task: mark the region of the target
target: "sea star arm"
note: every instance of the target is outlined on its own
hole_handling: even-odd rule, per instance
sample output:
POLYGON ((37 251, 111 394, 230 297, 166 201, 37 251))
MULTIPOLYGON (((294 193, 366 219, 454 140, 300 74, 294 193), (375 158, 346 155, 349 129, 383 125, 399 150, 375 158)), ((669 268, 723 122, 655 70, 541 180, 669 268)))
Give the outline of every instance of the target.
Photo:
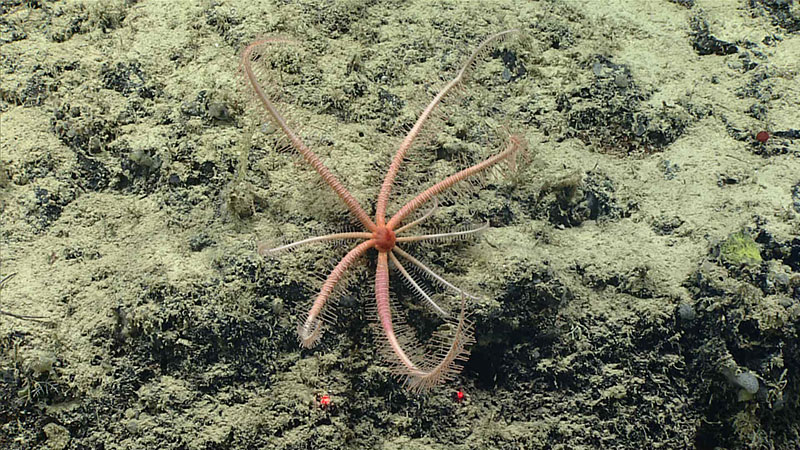
POLYGON ((403 250, 397 246, 395 246, 392 251, 397 253, 404 258, 413 264, 429 276, 444 286, 449 288, 463 296, 473 299, 477 299, 479 298, 469 294, 455 286, 437 274, 416 258, 403 250))
POLYGON ((432 200, 433 204, 429 210, 422 216, 415 220, 395 230, 395 234, 398 235, 418 225, 426 220, 437 210, 438 206, 435 198, 432 200))
POLYGON ((448 313, 441 308, 422 288, 405 269, 400 262, 392 252, 389 252, 389 258, 397 269, 414 289, 437 313, 444 317, 448 316, 448 313))
POLYGON ((377 263, 375 285, 376 303, 378 316, 388 342, 390 348, 402 365, 407 369, 409 373, 417 373, 419 370, 403 350, 395 334, 389 297, 389 285, 388 262, 387 252, 379 252, 377 263))
POLYGON ((272 122, 283 131, 294 149, 314 168, 324 181, 340 198, 355 217, 370 231, 374 231, 376 226, 355 198, 322 162, 318 156, 308 147, 302 141, 287 123, 285 119, 277 109, 261 86, 253 69, 252 63, 257 50, 263 46, 275 44, 292 44, 292 40, 277 38, 272 38, 255 41, 245 48, 242 55, 242 65, 246 80, 253 90, 256 97, 267 111, 272 122))
POLYGON ((458 73, 434 98, 423 111, 398 148, 381 186, 376 207, 376 222, 382 226, 385 219, 391 189, 395 179, 406 153, 437 106, 441 103, 444 98, 462 84, 480 55, 492 44, 517 30, 512 29, 497 33, 486 38, 476 49, 462 66, 458 73))
POLYGON ((460 362, 465 360, 469 353, 467 347, 473 342, 471 325, 466 318, 464 297, 458 321, 451 321, 452 333, 434 333, 433 340, 441 346, 438 352, 431 354, 425 354, 420 343, 413 344, 408 354, 403 349, 394 329, 389 293, 388 252, 379 252, 376 271, 375 291, 378 316, 386 339, 384 353, 394 367, 395 373, 405 378, 405 386, 416 392, 427 390, 442 382, 453 378, 461 369, 460 362), (414 359, 423 361, 417 364, 414 359))
POLYGON ((272 248, 267 248, 259 243, 258 253, 263 256, 268 256, 273 255, 279 252, 291 250, 297 247, 305 244, 329 241, 337 240, 360 239, 368 240, 372 237, 372 233, 360 232, 348 232, 344 233, 335 233, 322 236, 316 236, 287 244, 272 248))
POLYGON ((439 233, 424 235, 418 235, 398 237, 396 239, 396 243, 409 242, 415 242, 427 240, 434 240, 451 239, 464 238, 473 234, 479 233, 489 228, 489 224, 488 222, 478 227, 463 230, 444 233, 439 233))
POLYGON ((308 348, 313 347, 321 336, 322 332, 322 320, 321 316, 324 307, 333 290, 350 266, 369 249, 375 245, 375 239, 370 239, 358 245, 348 252, 339 262, 328 276, 307 314, 305 319, 298 327, 298 335, 302 345, 308 348))
POLYGON ((411 213, 436 196, 450 188, 455 184, 488 169, 493 166, 502 161, 510 158, 525 148, 525 144, 523 138, 519 136, 513 135, 509 137, 506 148, 501 152, 475 165, 461 171, 448 177, 444 180, 430 187, 408 202, 390 219, 386 225, 391 230, 400 223, 411 213))

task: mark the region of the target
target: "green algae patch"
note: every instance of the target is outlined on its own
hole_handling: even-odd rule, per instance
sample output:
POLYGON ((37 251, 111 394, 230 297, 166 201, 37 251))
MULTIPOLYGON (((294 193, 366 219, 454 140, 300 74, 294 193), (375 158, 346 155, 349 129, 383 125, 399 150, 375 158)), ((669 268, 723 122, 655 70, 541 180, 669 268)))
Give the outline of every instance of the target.
POLYGON ((762 258, 760 254, 759 247, 750 234, 744 231, 740 231, 732 234, 724 241, 720 245, 720 257, 728 263, 737 264, 756 265, 762 263, 762 258))

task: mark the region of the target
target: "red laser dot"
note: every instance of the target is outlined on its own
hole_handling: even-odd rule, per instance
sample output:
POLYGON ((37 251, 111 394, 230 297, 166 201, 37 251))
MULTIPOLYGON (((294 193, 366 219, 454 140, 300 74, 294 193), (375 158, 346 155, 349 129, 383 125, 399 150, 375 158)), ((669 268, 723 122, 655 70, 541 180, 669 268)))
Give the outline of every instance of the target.
POLYGON ((756 136, 756 140, 763 144, 764 143, 769 139, 770 135, 767 131, 759 131, 756 136))
POLYGON ((465 395, 463 391, 457 391, 456 396, 457 401, 461 401, 464 399, 465 395))
POLYGON ((319 399, 319 401, 320 405, 324 408, 328 407, 330 405, 331 401, 330 397, 327 395, 322 395, 319 399))

